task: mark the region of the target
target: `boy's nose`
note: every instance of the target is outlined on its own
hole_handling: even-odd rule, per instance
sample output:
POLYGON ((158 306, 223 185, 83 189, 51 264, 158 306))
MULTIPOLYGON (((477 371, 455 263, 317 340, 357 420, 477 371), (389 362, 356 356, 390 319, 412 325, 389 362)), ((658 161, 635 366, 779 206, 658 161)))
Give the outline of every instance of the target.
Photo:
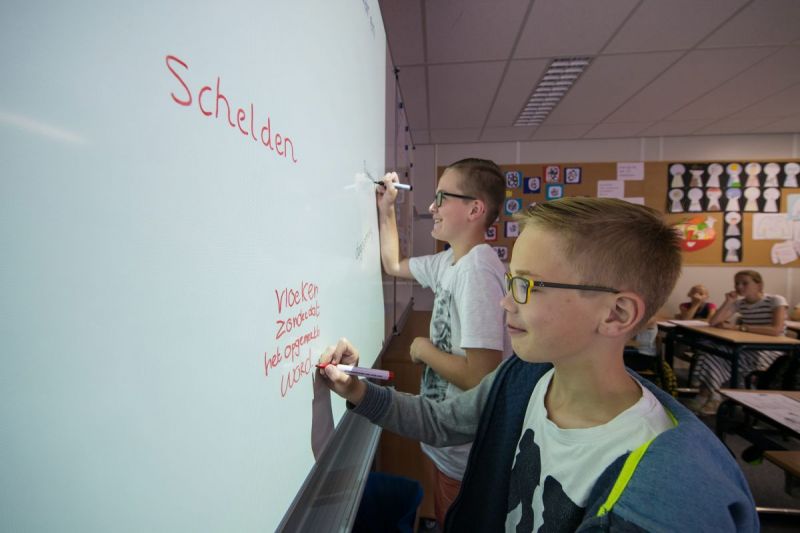
POLYGON ((431 214, 435 213, 436 209, 435 201, 433 201, 429 206, 429 211, 431 214))

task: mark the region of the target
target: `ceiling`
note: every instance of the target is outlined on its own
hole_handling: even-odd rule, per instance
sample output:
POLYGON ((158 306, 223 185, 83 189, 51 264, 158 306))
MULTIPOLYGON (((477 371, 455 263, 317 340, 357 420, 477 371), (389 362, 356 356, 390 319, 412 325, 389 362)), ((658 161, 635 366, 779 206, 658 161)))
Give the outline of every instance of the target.
POLYGON ((380 0, 391 55, 398 72, 399 86, 415 144, 769 133, 800 132, 800 0, 380 0), (512 126, 537 83, 554 57, 591 56, 591 64, 540 126, 512 126))

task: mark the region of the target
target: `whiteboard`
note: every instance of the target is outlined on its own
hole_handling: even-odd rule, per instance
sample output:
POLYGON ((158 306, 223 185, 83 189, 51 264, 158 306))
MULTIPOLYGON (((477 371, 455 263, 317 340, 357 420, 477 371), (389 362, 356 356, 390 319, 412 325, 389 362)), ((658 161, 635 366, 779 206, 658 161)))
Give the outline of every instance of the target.
MULTIPOLYGON (((385 36, 377 1, 315 1, 71 2, 10 0, 0 4, 0 50, 4 75, 0 90, 0 294, 0 435, 0 531, 270 531, 279 523, 312 466, 312 365, 325 347, 345 335, 361 348, 364 366, 371 366, 383 343, 384 320, 374 188, 365 175, 381 176, 385 159, 385 36)), ((346 410, 342 401, 318 402, 335 424, 346 410)))

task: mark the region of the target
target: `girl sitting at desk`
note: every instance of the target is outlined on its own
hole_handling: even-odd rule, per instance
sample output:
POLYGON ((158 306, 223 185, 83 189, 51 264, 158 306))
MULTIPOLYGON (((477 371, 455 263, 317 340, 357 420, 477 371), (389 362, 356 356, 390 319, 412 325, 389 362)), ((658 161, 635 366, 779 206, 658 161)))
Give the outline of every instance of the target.
MULTIPOLYGON (((780 336, 784 334, 788 303, 783 296, 763 293, 763 279, 757 271, 745 270, 737 273, 734 278, 735 290, 726 294, 724 302, 710 320, 711 326, 765 335, 780 336), (727 322, 736 313, 740 314, 736 323, 727 322)), ((691 408, 704 414, 715 414, 721 400, 719 389, 731 378, 731 365, 730 361, 711 354, 699 353, 694 376, 700 384, 700 392, 691 404, 691 408)), ((740 379, 755 370, 766 369, 782 352, 761 350, 742 352, 739 361, 739 373, 740 379)), ((734 388, 740 384, 729 384, 734 388)))
POLYGON ((715 304, 707 301, 709 297, 709 293, 705 286, 699 284, 692 286, 687 295, 690 301, 681 303, 679 307, 679 311, 674 318, 684 320, 700 319, 711 320, 717 309, 715 304))

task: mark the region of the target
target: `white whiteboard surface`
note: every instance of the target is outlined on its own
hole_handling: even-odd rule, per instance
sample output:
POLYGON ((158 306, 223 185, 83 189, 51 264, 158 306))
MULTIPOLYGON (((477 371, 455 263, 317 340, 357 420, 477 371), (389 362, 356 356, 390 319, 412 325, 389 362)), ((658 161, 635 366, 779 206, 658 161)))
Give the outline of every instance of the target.
MULTIPOLYGON (((371 366, 383 343, 384 321, 374 187, 363 175, 382 175, 385 145, 385 36, 376 0, 325 1, 65 2, 12 0, 0 4, 0 55, 4 74, 0 89, 0 350, 3 359, 0 374, 0 531, 261 531, 275 529, 315 461, 311 447, 312 381, 309 365, 340 336, 348 336, 363 352, 362 366, 371 366), (283 358, 285 346, 306 337, 294 360, 283 358), (294 318, 294 327, 277 339, 281 321, 294 318), (303 289, 295 306, 279 296, 303 289)), ((340 420, 345 404, 332 400, 332 420, 340 420)))

